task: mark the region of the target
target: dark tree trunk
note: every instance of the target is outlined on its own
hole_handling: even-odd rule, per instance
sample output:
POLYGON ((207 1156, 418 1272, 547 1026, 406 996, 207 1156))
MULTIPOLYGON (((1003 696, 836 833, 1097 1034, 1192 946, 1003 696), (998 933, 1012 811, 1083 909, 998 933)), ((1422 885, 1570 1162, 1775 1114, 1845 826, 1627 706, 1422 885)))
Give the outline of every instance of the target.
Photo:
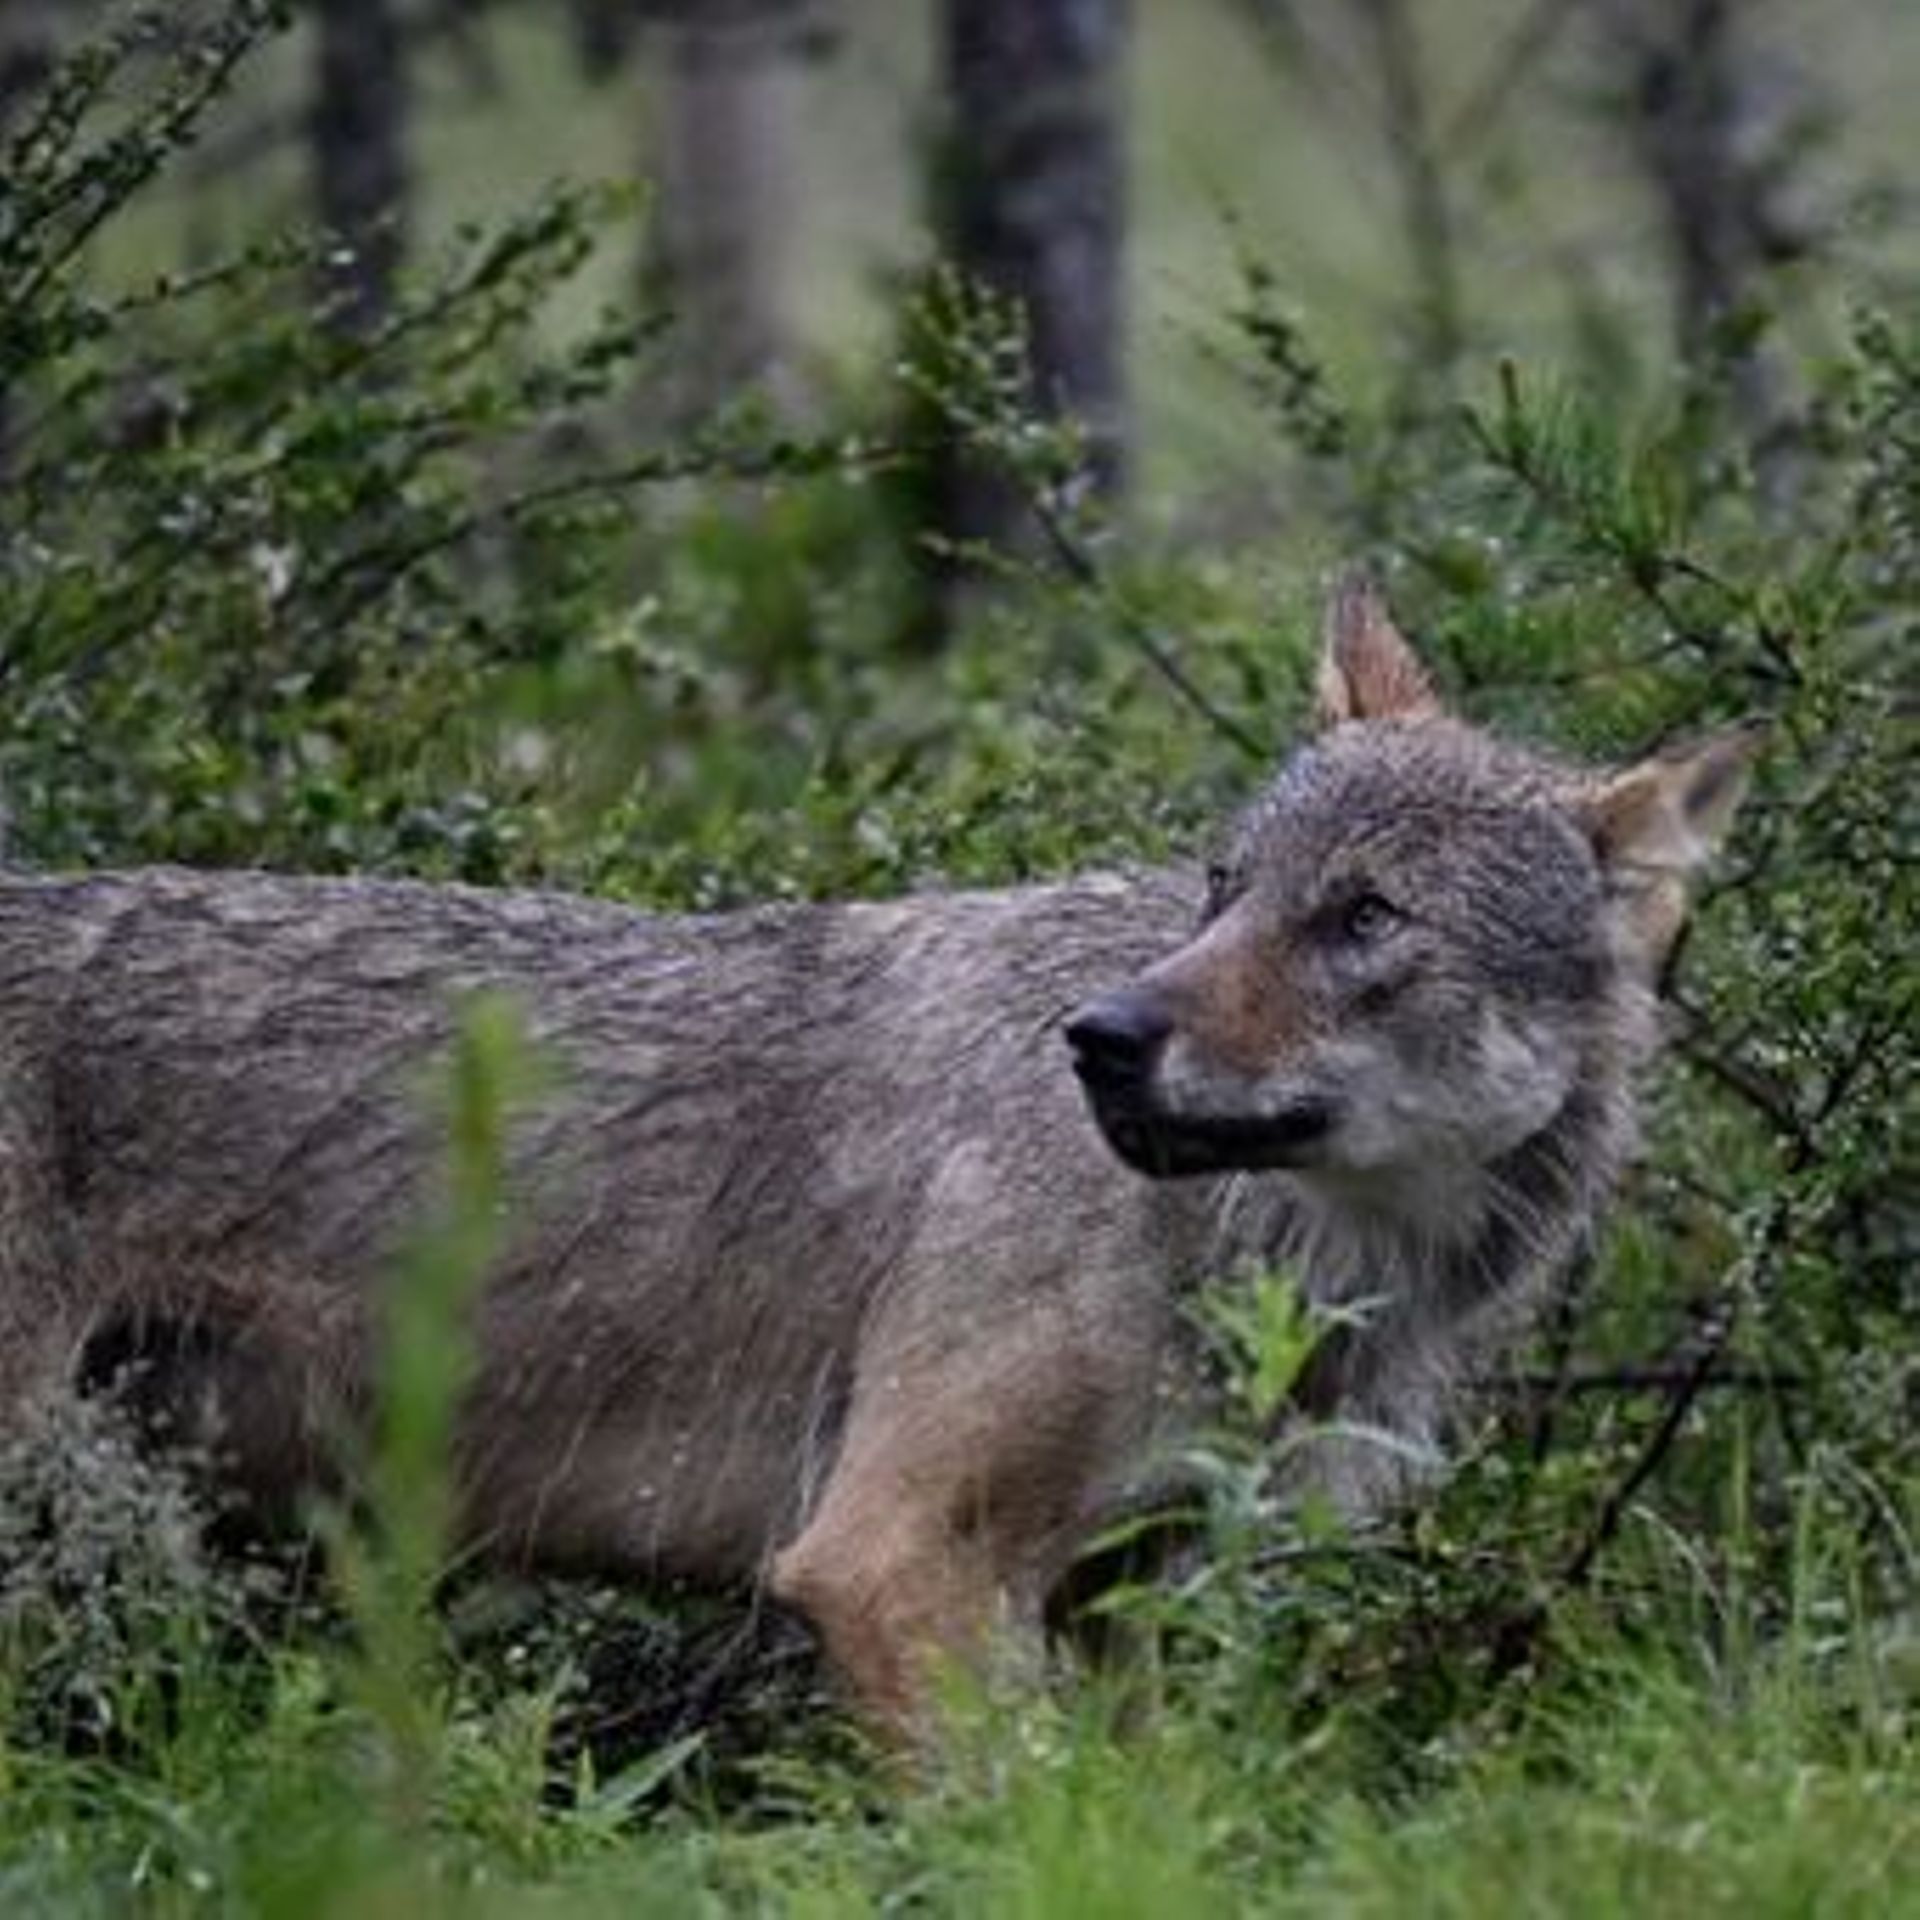
MULTIPOLYGON (((1091 479, 1106 492, 1118 492, 1126 467, 1126 403, 1123 349, 1125 170, 1121 89, 1127 28, 1126 0, 946 0, 943 10, 945 82, 950 119, 941 175, 939 220, 948 251, 963 272, 1019 305, 1029 333, 1033 401, 1047 416, 1076 418, 1088 433, 1091 479)), ((935 478, 932 507, 937 530, 949 540, 1011 546, 1021 537, 1026 505, 1006 478, 950 448, 935 478)))
MULTIPOLYGON (((52 71, 57 52, 56 9, 59 0, 0 0, 0 140, 9 136, 52 71)), ((10 470, 13 463, 14 415, 13 398, 4 367, 0 369, 0 477, 10 470)))
POLYGON ((644 13, 637 0, 568 0, 568 11, 579 68, 590 81, 601 82, 623 69, 644 13))
POLYGON ((0 131, 14 123, 21 103, 35 92, 51 72, 56 50, 56 12, 58 0, 0 0, 0 131))
MULTIPOLYGON (((1788 205, 1793 171, 1782 164, 1796 83, 1793 74, 1763 69, 1751 33, 1752 0, 1605 0, 1602 15, 1622 77, 1637 158, 1657 201, 1672 267, 1676 342, 1683 359, 1697 365, 1716 355, 1724 322, 1756 299, 1768 267, 1806 248, 1812 237, 1788 205)), ((1755 442, 1763 440, 1782 414, 1782 370, 1763 346, 1733 347, 1729 367, 1734 402, 1755 442)))
POLYGON ((316 0, 317 64, 311 126, 315 199, 320 220, 341 246, 326 267, 323 288, 331 319, 350 332, 366 332, 378 324, 391 307, 396 277, 404 255, 408 185, 407 146, 409 102, 404 40, 398 0, 316 0))

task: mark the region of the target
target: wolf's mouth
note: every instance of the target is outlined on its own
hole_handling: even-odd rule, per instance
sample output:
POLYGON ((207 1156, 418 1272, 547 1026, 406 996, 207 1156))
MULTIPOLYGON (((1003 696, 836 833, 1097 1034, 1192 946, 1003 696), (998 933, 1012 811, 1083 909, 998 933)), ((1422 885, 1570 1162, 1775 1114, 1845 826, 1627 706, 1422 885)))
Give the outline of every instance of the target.
POLYGON ((1130 991, 1092 1002, 1067 1022, 1065 1032, 1074 1071, 1105 1138, 1121 1159, 1138 1171, 1158 1178, 1304 1166, 1314 1161, 1316 1146, 1332 1131, 1335 1115, 1330 1102, 1305 1091, 1279 1109, 1259 1114, 1188 1114, 1167 1110, 1158 1091, 1157 1062, 1173 1023, 1164 1005, 1145 991, 1130 991))
POLYGON ((1136 1100, 1105 1098, 1089 1087, 1089 1102, 1104 1137, 1119 1157, 1137 1171, 1159 1179, 1312 1165, 1317 1147, 1332 1130, 1334 1115, 1328 1102, 1308 1098, 1273 1116, 1174 1116, 1152 1110, 1136 1100))

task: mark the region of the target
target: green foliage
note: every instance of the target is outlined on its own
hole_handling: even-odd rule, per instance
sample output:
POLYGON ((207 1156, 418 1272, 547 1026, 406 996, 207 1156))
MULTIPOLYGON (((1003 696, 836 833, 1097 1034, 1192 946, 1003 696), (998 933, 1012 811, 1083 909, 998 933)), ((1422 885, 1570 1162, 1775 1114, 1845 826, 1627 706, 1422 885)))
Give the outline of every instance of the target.
POLYGON ((431 1806, 446 1728, 434 1603, 454 1547, 453 1436, 460 1402, 474 1373, 470 1317, 501 1240, 503 1160, 509 1103, 528 1089, 529 1071, 512 1010, 485 999, 468 1007, 459 1027, 445 1105, 450 1145, 443 1216, 431 1222, 389 1288, 381 1347, 379 1406, 370 1457, 358 1479, 368 1519, 359 1529, 337 1524, 329 1530, 340 1586, 358 1641, 352 1684, 381 1732, 396 1806, 416 1826, 431 1806))
POLYGON ((200 1649, 209 1594, 199 1546, 200 1514, 179 1475, 143 1457, 116 1423, 90 1406, 62 1406, 37 1430, 14 1435, 0 1451, 0 1717, 41 1741, 137 1755, 165 1735, 170 1676, 200 1649))
POLYGON ((562 881, 665 907, 982 882, 1193 850, 1251 778, 1245 746, 1294 731, 1312 644, 1309 577, 1321 557, 1371 557, 1462 708, 1592 756, 1622 756, 1754 712, 1773 723, 1755 798, 1671 981, 1674 1042, 1621 1217, 1567 1311, 1487 1394, 1445 1493, 1363 1534, 1276 1512, 1267 1429, 1314 1333, 1275 1276, 1222 1284, 1202 1306, 1236 1390, 1213 1448, 1214 1548, 1107 1606, 1159 1648, 1049 1701, 989 1704, 950 1773, 902 1792, 762 1707, 752 1762, 618 1689, 671 1691, 673 1620, 608 1596, 463 1594, 444 1621, 449 1424, 465 1373, 462 1313, 497 1232, 495 1159, 523 1066, 510 1034, 482 1013, 459 1055, 446 1200, 397 1292, 363 1522, 334 1530, 343 1618, 206 1559, 188 1486, 86 1411, 0 1468, 0 1904, 24 1910, 438 1911, 906 1907, 934 1911, 1895 1911, 1920 1879, 1920 1484, 1916 1286, 1915 665, 1920 659, 1920 334, 1877 311, 1816 366, 1782 444, 1752 448, 1711 376, 1614 398, 1516 364, 1487 370, 1475 406, 1430 417, 1338 391, 1275 276, 1250 263, 1227 354, 1248 376, 1291 514, 1282 556, 1109 528, 1074 490, 1075 446, 1024 417, 1013 316, 939 276, 920 293, 902 385, 848 395, 817 435, 785 438, 749 408, 694 434, 630 445, 653 329, 629 314, 556 346, 543 318, 616 200, 567 190, 429 268, 374 335, 349 339, 314 316, 312 245, 296 237, 117 301, 92 290, 87 246, 181 147, 271 15, 240 3, 200 42, 128 32, 75 59, 17 135, 0 204, 0 777, 16 856, 54 863, 174 858, 562 881), (1049 531, 935 659, 915 655, 918 448, 955 430, 1012 471, 1049 531), (621 1715, 648 1731, 619 1748, 593 1731, 621 1715), (646 1658, 595 1662, 623 1632, 646 1658))
POLYGON ((562 188, 495 232, 468 232, 369 335, 342 330, 311 305, 318 247, 299 237, 264 242, 227 263, 108 302, 87 291, 84 239, 120 211, 185 141, 278 10, 236 3, 202 41, 132 30, 75 56, 16 145, 0 227, 0 391, 6 397, 6 506, 0 517, 0 680, 8 718, 0 769, 19 845, 50 861, 150 857, 426 870, 485 880, 538 865, 546 788, 538 743, 507 725, 516 679, 555 662, 619 603, 639 540, 639 494, 705 475, 768 479, 859 462, 842 440, 796 444, 729 421, 687 441, 610 453, 612 399, 656 327, 646 316, 612 314, 561 347, 541 340, 541 315, 629 195, 562 188))
POLYGON ((1202 1294, 1199 1310, 1204 1326, 1216 1339, 1231 1393, 1256 1430, 1264 1430, 1281 1411, 1311 1355, 1319 1334, 1310 1309, 1287 1274, 1260 1270, 1202 1294))

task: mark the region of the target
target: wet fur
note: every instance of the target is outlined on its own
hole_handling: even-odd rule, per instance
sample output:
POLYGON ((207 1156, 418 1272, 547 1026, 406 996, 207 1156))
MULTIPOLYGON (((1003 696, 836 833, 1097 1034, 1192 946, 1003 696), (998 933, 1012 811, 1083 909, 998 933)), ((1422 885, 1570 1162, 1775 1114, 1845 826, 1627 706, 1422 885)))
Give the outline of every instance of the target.
MULTIPOLYGON (((512 1242, 478 1312, 479 1369, 458 1448, 467 1541, 501 1561, 656 1578, 765 1583, 809 1616, 865 1711, 896 1729, 916 1714, 929 1652, 970 1653, 998 1626, 1030 1630, 1079 1545, 1135 1491, 1191 1419, 1196 1393, 1181 1299, 1208 1277, 1287 1260, 1316 1300, 1366 1308, 1308 1382, 1308 1411, 1399 1435, 1399 1447, 1332 1438, 1307 1453, 1321 1482, 1354 1507, 1382 1497, 1437 1440, 1451 1384, 1469 1355, 1506 1331, 1592 1218, 1630 1141, 1631 1073, 1651 1041, 1650 967, 1603 874, 1592 784, 1431 714, 1370 719, 1364 672, 1346 661, 1330 733, 1251 810, 1237 844, 1243 884, 1281 898, 1358 840, 1421 842, 1402 867, 1446 889, 1452 1006, 1495 1009, 1532 1036, 1458 1115, 1458 1148, 1435 1161, 1154 1181, 1122 1167, 1091 1121, 1060 1040, 1063 1019, 1094 995, 1180 967, 1196 1025, 1190 1079, 1211 1098, 1258 1097, 1263 1068, 1307 1036, 1329 1061, 1387 1042, 1337 1030, 1307 990, 1267 992, 1244 912, 1233 990, 1210 999, 1194 942, 1205 888, 1189 870, 1101 875, 1005 891, 676 919, 575 898, 383 882, 175 872, 0 880, 0 1417, 140 1361, 142 1395, 185 1437, 217 1447, 263 1503, 293 1504, 374 1393, 373 1303, 428 1195, 437 1141, 420 1092, 468 989, 504 989, 519 1001, 557 1089, 519 1119, 509 1157, 512 1242), (1559 1062, 1549 1107, 1483 1155, 1544 1048, 1559 1062), (1555 940, 1520 961, 1543 886, 1555 940)), ((1431 1073, 1405 1100, 1441 1112, 1473 1042, 1465 1028, 1431 1036, 1431 1073)), ((1395 658, 1395 697, 1425 699, 1424 675, 1395 658)))

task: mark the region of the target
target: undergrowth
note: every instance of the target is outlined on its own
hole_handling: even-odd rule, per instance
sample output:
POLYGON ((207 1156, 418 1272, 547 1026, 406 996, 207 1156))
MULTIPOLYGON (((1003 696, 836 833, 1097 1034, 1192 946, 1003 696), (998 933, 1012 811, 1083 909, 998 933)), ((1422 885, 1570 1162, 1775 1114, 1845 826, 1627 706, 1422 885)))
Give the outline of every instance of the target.
POLYGON ((1379 419, 1334 389, 1267 271, 1224 325, 1299 513, 1278 553, 1127 538, 1073 487, 1074 447, 1023 417, 1003 314, 936 287, 901 338, 948 335, 812 437, 784 437, 751 410, 636 452, 626 397, 649 373, 649 317, 625 313, 558 351, 533 324, 614 203, 568 192, 425 271, 370 339, 315 325, 300 240, 110 303, 88 291, 87 239, 174 156, 272 18, 243 2, 198 49, 128 31, 68 66, 12 140, 1 225, 0 771, 17 859, 248 862, 583 886, 663 908, 1015 879, 1101 860, 1191 856, 1299 720, 1317 569, 1369 557, 1464 709, 1590 755, 1626 755, 1724 718, 1770 719, 1757 801, 1670 984, 1672 1048, 1619 1219, 1529 1353, 1484 1386, 1444 1493, 1360 1535, 1274 1510, 1257 1435, 1303 1335, 1278 1286, 1228 1296, 1214 1321, 1242 1381, 1240 1430, 1214 1435, 1210 1541, 1158 1583, 1106 1597, 1132 1657, 1027 1700, 960 1702, 948 1761, 913 1783, 873 1766, 826 1702, 805 1648, 773 1622, 646 1595, 501 1586, 448 1560, 446 1434, 461 1390, 460 1308, 486 1265, 501 1135, 536 1089, 501 1010, 475 1011, 450 1080, 451 1206, 395 1281, 386 1395, 353 1503, 322 1522, 323 1557, 216 1553, 192 1465, 153 1459, 92 1404, 0 1455, 0 1906, 11 1912, 841 1911, 1839 1914, 1920 1911, 1920 1344, 1916 1340, 1913 676, 1920 642, 1920 334, 1863 309, 1843 350, 1802 370, 1787 509, 1764 501, 1731 407, 1705 376, 1626 417, 1545 369, 1487 367, 1466 408, 1379 419), (1002 459, 1034 498, 1037 539, 934 659, 915 628, 914 466, 931 418, 1002 459))

